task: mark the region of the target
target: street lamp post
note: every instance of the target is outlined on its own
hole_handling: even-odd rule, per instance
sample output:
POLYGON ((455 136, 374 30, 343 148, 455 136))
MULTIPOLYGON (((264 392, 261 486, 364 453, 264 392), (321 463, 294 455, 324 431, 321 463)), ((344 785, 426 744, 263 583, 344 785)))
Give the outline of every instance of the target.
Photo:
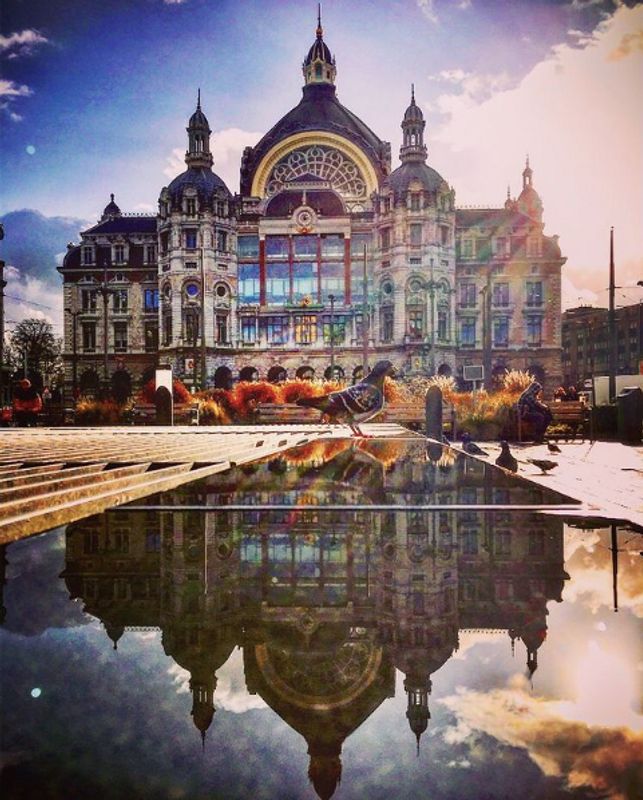
POLYGON ((335 373, 335 362, 334 339, 334 310, 335 296, 331 293, 328 297, 330 304, 330 379, 334 381, 335 373))
POLYGON ((609 299, 608 322, 608 371, 609 401, 614 402, 616 394, 616 363, 617 359, 616 352, 615 300, 615 277, 614 254, 614 228, 610 227, 610 253, 609 276, 609 299))
POLYGON ((105 265, 104 270, 103 281, 99 289, 103 302, 103 351, 104 363, 103 367, 104 375, 104 387, 105 397, 109 394, 108 350, 108 298, 110 294, 115 294, 114 290, 108 288, 107 275, 107 266, 105 265))
POLYGON ((368 372, 368 338, 369 334, 368 311, 368 287, 367 264, 367 245, 363 245, 363 292, 362 315, 362 343, 363 349, 362 360, 363 374, 365 377, 368 372))
POLYGON ((74 401, 77 396, 77 322, 78 316, 83 313, 82 309, 74 311, 68 308, 65 308, 66 313, 70 314, 72 318, 72 387, 74 401))

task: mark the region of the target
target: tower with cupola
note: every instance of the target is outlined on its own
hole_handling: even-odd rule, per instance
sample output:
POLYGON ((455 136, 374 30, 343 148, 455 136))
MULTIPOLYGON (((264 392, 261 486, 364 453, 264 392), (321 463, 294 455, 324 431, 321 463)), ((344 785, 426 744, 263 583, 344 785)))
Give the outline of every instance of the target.
POLYGON ((159 257, 158 271, 159 289, 159 360, 172 365, 175 374, 187 384, 203 385, 215 367, 214 350, 226 352, 233 335, 233 298, 236 292, 235 252, 236 248, 234 198, 225 183, 213 170, 213 157, 210 147, 211 128, 202 108, 199 89, 196 109, 190 118, 187 128, 188 144, 185 159, 187 169, 160 191, 158 213, 159 257))

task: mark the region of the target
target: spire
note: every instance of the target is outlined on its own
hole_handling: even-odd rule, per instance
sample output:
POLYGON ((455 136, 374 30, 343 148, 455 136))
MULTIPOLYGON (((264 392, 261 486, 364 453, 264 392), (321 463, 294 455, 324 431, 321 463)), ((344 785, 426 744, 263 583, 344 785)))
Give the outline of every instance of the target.
POLYGON ((200 88, 198 88, 196 109, 194 113, 190 118, 186 130, 188 134, 188 149, 186 153, 185 160, 188 167, 203 168, 210 169, 213 163, 213 158, 210 151, 210 136, 211 132, 208 121, 201 108, 201 97, 200 88))
POLYGON ((302 67, 304 77, 306 86, 313 84, 313 85, 324 84, 334 86, 334 82, 336 74, 335 60, 323 39, 323 29, 321 21, 321 4, 318 4, 318 10, 316 34, 316 38, 307 55, 302 67))
POLYGON ((527 188, 527 186, 531 186, 532 182, 533 171, 530 167, 529 160, 529 156, 527 153, 526 160, 526 164, 522 174, 523 180, 523 189, 527 188))
POLYGON ((417 105, 415 100, 414 83, 411 86, 411 101, 405 112, 401 125, 403 133, 403 142, 400 152, 400 158, 403 163, 412 161, 421 162, 426 161, 427 155, 427 149, 424 143, 423 136, 425 125, 425 121, 421 110, 417 105))

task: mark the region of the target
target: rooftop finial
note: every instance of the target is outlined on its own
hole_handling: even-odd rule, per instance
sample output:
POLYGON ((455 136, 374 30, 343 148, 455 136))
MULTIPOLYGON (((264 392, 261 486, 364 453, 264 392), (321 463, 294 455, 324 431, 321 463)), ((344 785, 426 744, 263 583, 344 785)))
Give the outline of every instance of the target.
POLYGON ((415 104, 414 85, 412 82, 411 89, 411 103, 414 104, 415 104))
POLYGON ((507 188, 507 200, 510 200, 511 198, 510 190, 510 186, 508 183, 507 188))
POLYGON ((316 34, 318 38, 322 38, 323 32, 321 21, 321 3, 318 3, 318 22, 317 27, 316 34))
POLYGON ((114 193, 112 193, 111 192, 110 197, 111 202, 114 202, 114 193))
POLYGON ((200 95, 200 87, 198 88, 197 105, 197 110, 201 110, 200 95))
POLYGON ((526 168, 528 168, 530 167, 529 158, 529 154, 527 154, 526 157, 526 168))

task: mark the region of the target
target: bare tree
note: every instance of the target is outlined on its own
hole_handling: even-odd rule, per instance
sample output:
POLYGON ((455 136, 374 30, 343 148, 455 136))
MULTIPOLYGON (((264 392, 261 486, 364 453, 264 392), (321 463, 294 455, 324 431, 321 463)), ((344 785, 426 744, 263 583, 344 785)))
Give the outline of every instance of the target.
POLYGON ((32 374, 51 375, 57 370, 57 364, 60 359, 61 348, 60 341, 55 338, 51 324, 45 320, 34 318, 29 318, 20 321, 12 333, 10 339, 10 346, 13 356, 22 368, 27 363, 28 372, 32 374))

